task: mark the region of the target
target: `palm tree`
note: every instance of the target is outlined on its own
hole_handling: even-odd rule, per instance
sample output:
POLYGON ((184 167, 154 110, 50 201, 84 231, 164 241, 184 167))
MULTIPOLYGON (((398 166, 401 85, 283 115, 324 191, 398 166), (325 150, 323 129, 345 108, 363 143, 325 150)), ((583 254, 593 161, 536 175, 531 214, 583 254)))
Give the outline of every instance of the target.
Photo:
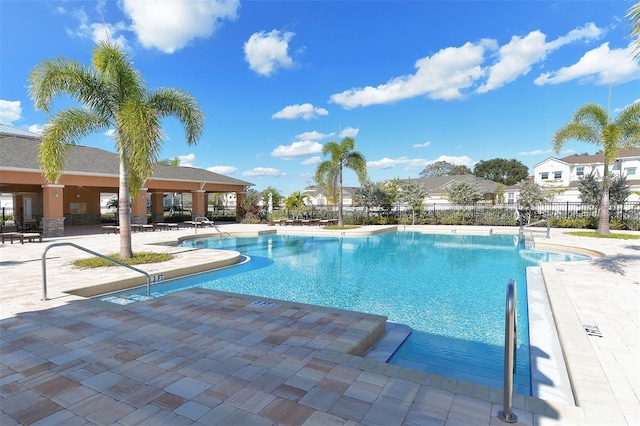
POLYGON ((633 42, 634 44, 634 58, 640 56, 640 2, 637 2, 628 9, 626 17, 628 17, 630 26, 631 26, 630 37, 634 38, 633 42))
POLYGON ((355 140, 349 137, 345 137, 340 144, 332 141, 328 142, 323 148, 322 152, 325 156, 330 154, 330 159, 322 162, 318 165, 315 175, 315 179, 321 187, 331 186, 335 192, 337 188, 339 196, 338 201, 338 227, 344 226, 343 215, 343 167, 353 170, 356 174, 360 183, 363 184, 367 181, 366 162, 365 158, 360 152, 354 151, 355 147, 355 140))
POLYGON ((28 88, 35 108, 51 115, 52 100, 61 95, 66 95, 78 101, 82 106, 67 108, 53 114, 43 133, 38 154, 45 178, 51 182, 58 182, 64 168, 67 151, 77 140, 94 132, 113 129, 115 144, 119 157, 120 168, 119 195, 120 257, 124 259, 132 257, 130 219, 132 194, 136 194, 151 175, 153 164, 157 161, 163 138, 161 119, 166 116, 175 116, 184 126, 188 145, 195 144, 203 131, 204 117, 196 100, 189 93, 173 88, 159 88, 148 92, 141 74, 133 66, 131 58, 115 45, 102 41, 94 48, 91 68, 78 62, 64 58, 45 60, 35 66, 29 78, 28 88))
POLYGON ((302 194, 298 191, 294 191, 290 196, 285 199, 284 203, 284 207, 287 212, 291 212, 293 216, 294 220, 297 220, 299 215, 300 210, 305 207, 305 201, 309 198, 308 194, 302 194))
POLYGON ((568 140, 573 139, 599 146, 603 149, 604 157, 603 189, 599 215, 598 232, 602 234, 609 234, 609 165, 612 164, 621 149, 632 148, 640 146, 640 102, 637 102, 623 109, 618 115, 615 121, 611 122, 610 114, 600 106, 593 104, 588 104, 581 107, 575 112, 573 120, 556 131, 552 140, 554 152, 559 153, 563 146, 568 140))

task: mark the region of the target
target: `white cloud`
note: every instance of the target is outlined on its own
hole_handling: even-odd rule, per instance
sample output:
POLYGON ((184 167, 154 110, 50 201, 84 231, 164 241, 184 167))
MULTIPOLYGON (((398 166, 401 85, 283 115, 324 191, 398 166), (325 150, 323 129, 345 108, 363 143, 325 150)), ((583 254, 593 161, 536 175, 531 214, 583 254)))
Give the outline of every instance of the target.
POLYGON ((360 129, 349 127, 346 128, 341 130, 339 136, 341 138, 349 137, 354 138, 358 135, 360 129))
POLYGON ((334 135, 335 133, 324 134, 317 131, 312 131, 310 132, 305 132, 295 136, 297 139, 304 140, 320 140, 328 138, 334 135))
POLYGON ((484 93, 499 88, 521 76, 529 73, 533 65, 543 60, 551 52, 567 44, 584 39, 589 40, 599 38, 604 32, 593 24, 589 23, 585 27, 574 29, 567 34, 552 41, 546 43, 546 35, 539 31, 533 31, 523 37, 513 36, 510 42, 500 48, 498 54, 498 61, 488 69, 488 77, 486 83, 477 89, 477 93, 484 93))
MULTIPOLYGON (((70 11, 71 15, 79 21, 78 27, 71 29, 67 29, 66 32, 69 36, 83 38, 89 38, 95 43, 107 40, 120 46, 126 50, 130 50, 124 33, 130 30, 125 23, 121 21, 114 24, 101 22, 90 23, 90 20, 84 8, 77 8, 70 11)), ((61 13, 66 13, 65 9, 57 9, 61 13)), ((97 9, 101 9, 99 3, 97 9)))
POLYGON ((177 157, 179 161, 179 165, 181 166, 194 167, 195 158, 196 158, 195 154, 191 153, 187 155, 181 155, 177 157))
POLYGON ((467 43, 460 47, 449 47, 441 50, 432 56, 419 59, 415 64, 417 71, 413 74, 397 77, 375 87, 370 86, 351 89, 332 95, 330 101, 349 109, 377 104, 388 104, 413 97, 425 95, 432 99, 451 100, 463 97, 461 90, 469 87, 485 74, 481 66, 486 45, 494 45, 494 42, 484 40, 479 43, 467 43))
POLYGON ((313 156, 305 160, 300 163, 302 165, 314 165, 318 164, 322 161, 321 157, 317 156, 313 156))
POLYGON ((194 38, 209 38, 222 20, 235 20, 240 6, 239 0, 196 0, 184 1, 162 0, 151 1, 129 0, 122 0, 121 6, 124 12, 132 21, 131 29, 136 33, 139 41, 146 48, 154 48, 166 53, 172 53, 184 47, 194 38))
POLYGON ((0 123, 3 124, 12 125, 14 121, 18 121, 21 117, 22 110, 21 107, 21 101, 16 101, 0 100, 0 123))
POLYGON ((275 177, 286 176, 286 173, 283 173, 278 170, 274 168, 257 167, 251 170, 243 172, 243 176, 253 177, 258 176, 268 176, 275 177))
POLYGON ((276 29, 269 32, 262 31, 252 34, 249 39, 244 45, 245 60, 249 63, 250 69, 264 76, 269 76, 279 68, 289 68, 293 67, 294 63, 292 59, 288 54, 289 42, 295 34, 291 32, 286 32, 282 33, 276 29))
POLYGON ((414 144, 413 147, 416 148, 422 148, 430 146, 430 141, 429 143, 428 141, 421 144, 414 144))
POLYGON ((320 143, 314 141, 310 141, 298 141, 286 146, 280 145, 271 152, 271 156, 280 158, 284 160, 289 160, 297 157, 320 153, 323 147, 320 143))
POLYGON ((576 64, 562 68, 556 71, 541 74, 533 83, 541 86, 547 84, 556 84, 578 79, 587 79, 592 81, 598 85, 612 85, 619 84, 638 79, 640 78, 640 65, 634 58, 634 46, 632 42, 626 49, 610 49, 608 41, 595 49, 591 50, 584 54, 576 64))
POLYGON ((216 173, 224 175, 231 175, 237 172, 238 168, 231 166, 214 166, 207 168, 207 170, 216 173))
POLYGON ((45 126, 39 124, 36 124, 28 126, 28 130, 33 133, 40 135, 43 133, 45 126))
POLYGON ((445 161, 454 165, 464 165, 471 168, 474 164, 473 160, 466 156, 447 156, 443 155, 434 160, 416 159, 411 159, 406 157, 402 157, 395 159, 391 159, 386 157, 380 160, 366 162, 369 169, 385 169, 394 167, 400 165, 404 165, 410 168, 423 168, 438 161, 445 161))
POLYGON ((532 156, 548 154, 554 152, 550 149, 548 149, 544 150, 540 149, 538 150, 530 151, 526 152, 524 151, 519 153, 518 155, 523 156, 532 156))
POLYGON ((328 115, 328 111, 323 108, 314 107, 311 103, 306 103, 304 104, 297 104, 288 106, 277 112, 272 115, 272 118, 277 119, 293 119, 302 118, 306 120, 320 116, 328 115))

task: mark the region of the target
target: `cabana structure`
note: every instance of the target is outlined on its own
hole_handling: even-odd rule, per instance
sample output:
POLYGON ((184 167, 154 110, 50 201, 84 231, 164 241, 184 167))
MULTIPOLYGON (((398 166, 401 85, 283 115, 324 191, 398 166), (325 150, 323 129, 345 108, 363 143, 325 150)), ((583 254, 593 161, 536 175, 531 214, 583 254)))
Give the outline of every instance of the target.
MULTIPOLYGON (((12 194, 15 220, 20 223, 37 222, 45 237, 64 236, 64 226, 99 224, 101 218, 100 193, 117 193, 119 185, 119 160, 117 154, 101 149, 77 145, 72 147, 67 156, 63 173, 56 184, 44 180, 36 151, 40 142, 39 135, 5 125, 0 125, 0 192, 12 194)), ((151 199, 151 222, 163 222, 164 212, 163 194, 168 193, 190 193, 192 200, 191 211, 193 218, 206 215, 210 193, 235 193, 238 207, 251 183, 211 172, 201 168, 161 165, 155 165, 152 176, 131 201, 131 224, 147 224, 147 198, 151 199)))

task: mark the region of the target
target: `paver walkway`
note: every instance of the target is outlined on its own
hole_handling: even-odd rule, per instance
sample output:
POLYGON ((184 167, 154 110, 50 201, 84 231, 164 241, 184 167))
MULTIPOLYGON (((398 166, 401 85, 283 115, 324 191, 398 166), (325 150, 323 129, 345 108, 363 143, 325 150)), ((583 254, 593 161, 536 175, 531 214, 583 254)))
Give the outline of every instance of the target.
MULTIPOLYGON (((381 331, 382 317, 286 302, 256 303, 255 297, 195 289, 124 307, 67 295, 61 291, 80 282, 95 283, 113 278, 69 268, 69 259, 86 256, 65 247, 56 248, 48 261, 52 300, 40 302, 41 286, 40 255, 48 242, 72 241, 103 253, 118 251, 117 234, 71 236, 39 243, 0 247, 0 424, 382 424, 504 424, 495 416, 502 407, 501 391, 373 361, 357 356, 374 342, 381 331)), ((513 410, 521 424, 638 424, 640 420, 638 357, 639 319, 640 242, 597 240, 564 236, 560 230, 553 230, 551 243, 586 247, 607 253, 606 258, 589 262, 550 264, 543 267, 554 313, 576 384, 579 407, 562 405, 516 394, 513 410), (596 325, 600 336, 585 334, 584 324, 596 325)), ((133 234, 134 251, 193 231, 181 230, 133 234)), ((202 253, 166 245, 155 249, 179 252, 180 265, 202 263, 202 253)), ((234 225, 224 226, 226 232, 256 231, 270 228, 234 225)), ((451 232, 448 228, 427 227, 427 231, 451 232)))

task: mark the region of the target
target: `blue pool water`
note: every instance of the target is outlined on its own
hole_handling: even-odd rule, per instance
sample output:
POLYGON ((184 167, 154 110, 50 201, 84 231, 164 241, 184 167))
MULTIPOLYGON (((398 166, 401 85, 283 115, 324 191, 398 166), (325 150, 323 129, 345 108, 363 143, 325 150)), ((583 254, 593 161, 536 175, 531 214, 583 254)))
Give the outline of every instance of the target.
MULTIPOLYGON (((505 302, 507 282, 511 279, 517 280, 518 328, 515 392, 530 394, 529 349, 525 269, 542 261, 584 260, 588 257, 563 253, 552 253, 526 249, 514 235, 450 235, 390 232, 384 234, 355 238, 277 235, 273 234, 250 238, 206 239, 189 240, 183 244, 191 247, 236 250, 252 259, 247 263, 226 269, 165 282, 152 286, 152 296, 158 296, 191 287, 199 287, 384 315, 392 321, 409 325, 414 332, 388 362, 399 365, 498 388, 502 386, 505 302)), ((105 296, 103 300, 124 304, 146 299, 146 289, 138 289, 105 296)))

